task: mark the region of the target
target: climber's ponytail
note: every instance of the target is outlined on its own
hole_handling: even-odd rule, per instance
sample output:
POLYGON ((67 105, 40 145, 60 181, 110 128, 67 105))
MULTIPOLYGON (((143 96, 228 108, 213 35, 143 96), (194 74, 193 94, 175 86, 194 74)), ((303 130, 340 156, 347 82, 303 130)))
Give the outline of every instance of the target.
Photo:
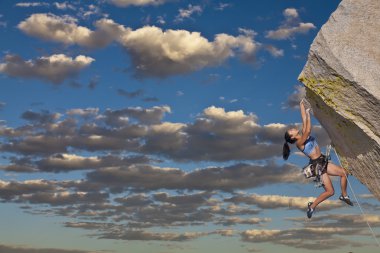
POLYGON ((287 142, 285 142, 283 146, 283 159, 286 160, 287 160, 290 154, 290 148, 287 142))
POLYGON ((290 155, 290 148, 288 144, 289 143, 294 144, 296 141, 296 139, 292 139, 289 134, 287 130, 285 133, 284 139, 285 137, 285 142, 283 146, 283 159, 286 160, 287 160, 290 155))

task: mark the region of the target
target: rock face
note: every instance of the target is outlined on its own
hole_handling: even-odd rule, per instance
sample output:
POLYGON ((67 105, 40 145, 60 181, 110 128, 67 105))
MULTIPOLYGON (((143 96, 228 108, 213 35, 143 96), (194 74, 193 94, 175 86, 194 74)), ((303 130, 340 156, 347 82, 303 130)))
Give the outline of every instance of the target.
POLYGON ((298 79, 306 85, 306 96, 312 107, 315 116, 326 130, 330 137, 337 151, 343 165, 380 200, 380 0, 343 0, 327 22, 321 29, 313 42, 309 53, 308 60, 298 79))

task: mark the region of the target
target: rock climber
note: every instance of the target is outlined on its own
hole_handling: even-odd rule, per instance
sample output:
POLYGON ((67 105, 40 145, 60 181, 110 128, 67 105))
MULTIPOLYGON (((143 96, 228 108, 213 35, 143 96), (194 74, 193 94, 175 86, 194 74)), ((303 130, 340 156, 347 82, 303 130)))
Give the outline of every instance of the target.
POLYGON ((300 104, 300 108, 302 120, 302 133, 300 133, 298 129, 294 128, 288 129, 285 133, 285 142, 283 148, 283 156, 284 160, 287 160, 290 154, 290 149, 288 143, 293 144, 295 143, 298 149, 304 153, 309 159, 309 163, 313 167, 318 166, 321 175, 322 185, 325 191, 318 196, 313 202, 308 202, 307 207, 307 217, 311 218, 317 206, 326 199, 334 195, 334 188, 329 176, 340 176, 341 195, 340 195, 339 199, 352 206, 353 204, 347 194, 347 177, 348 172, 343 168, 334 164, 326 159, 326 156, 322 154, 315 137, 311 136, 311 131, 310 108, 306 109, 304 100, 301 100, 300 104))

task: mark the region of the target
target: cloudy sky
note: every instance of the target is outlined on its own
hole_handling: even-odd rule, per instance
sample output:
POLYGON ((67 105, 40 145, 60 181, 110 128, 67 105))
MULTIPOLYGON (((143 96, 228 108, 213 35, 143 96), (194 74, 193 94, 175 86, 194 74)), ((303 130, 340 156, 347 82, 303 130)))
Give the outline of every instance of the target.
MULTIPOLYGON (((173 0, 123 0, 49 1, 28 2, 4 0, 0 2, 0 89, 0 206, 1 210, 0 251, 10 253, 48 253, 141 252, 173 253, 218 252, 317 252, 374 252, 377 248, 365 222, 369 221, 376 233, 380 233, 380 204, 361 183, 351 177, 351 183, 367 215, 365 220, 357 207, 350 208, 336 200, 340 193, 339 183, 335 178, 336 195, 318 207, 312 221, 305 218, 306 203, 322 191, 303 178, 299 169, 308 162, 305 156, 294 150, 287 163, 281 157, 284 130, 291 126, 299 126, 300 118, 297 104, 304 91, 296 79, 306 61, 309 47, 319 30, 339 4, 339 0, 321 1, 269 0, 265 1, 173 0)), ((328 136, 314 118, 313 133, 323 148, 329 141, 328 136)))

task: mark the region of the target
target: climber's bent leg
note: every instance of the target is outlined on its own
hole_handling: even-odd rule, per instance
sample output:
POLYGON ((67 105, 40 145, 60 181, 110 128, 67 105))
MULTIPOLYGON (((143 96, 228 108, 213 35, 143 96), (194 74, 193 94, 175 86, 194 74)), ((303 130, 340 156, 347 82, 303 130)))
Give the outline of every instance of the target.
POLYGON ((341 191, 342 195, 346 197, 347 195, 347 172, 345 169, 330 162, 328 164, 327 170, 327 174, 331 176, 338 176, 342 177, 340 179, 341 191))

